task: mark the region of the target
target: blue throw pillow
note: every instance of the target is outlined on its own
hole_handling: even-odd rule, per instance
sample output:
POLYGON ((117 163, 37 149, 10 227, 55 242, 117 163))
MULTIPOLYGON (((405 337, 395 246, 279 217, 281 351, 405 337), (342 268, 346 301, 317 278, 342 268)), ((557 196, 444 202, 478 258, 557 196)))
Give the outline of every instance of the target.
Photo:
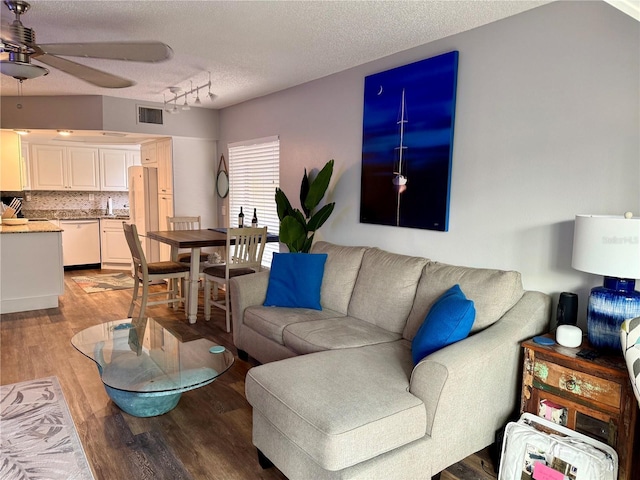
POLYGON ((321 310, 320 299, 321 288, 327 254, 295 253, 274 253, 271 268, 268 287, 264 306, 272 306, 296 308, 307 308, 321 310))
POLYGON ((412 342, 412 354, 415 365, 426 356, 450 344, 454 343, 467 337, 472 327, 476 313, 473 301, 466 298, 459 285, 456 284, 444 293, 434 304, 428 313, 412 342))

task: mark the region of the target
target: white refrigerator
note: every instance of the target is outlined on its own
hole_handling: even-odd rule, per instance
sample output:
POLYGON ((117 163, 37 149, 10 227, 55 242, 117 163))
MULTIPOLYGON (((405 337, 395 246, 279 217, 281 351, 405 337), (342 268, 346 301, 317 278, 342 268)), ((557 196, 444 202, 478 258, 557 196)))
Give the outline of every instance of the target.
POLYGON ((160 260, 160 250, 158 242, 145 237, 148 231, 159 231, 158 189, 158 181, 157 168, 138 166, 132 166, 128 168, 129 190, 130 223, 135 224, 138 231, 147 262, 156 262, 160 260))

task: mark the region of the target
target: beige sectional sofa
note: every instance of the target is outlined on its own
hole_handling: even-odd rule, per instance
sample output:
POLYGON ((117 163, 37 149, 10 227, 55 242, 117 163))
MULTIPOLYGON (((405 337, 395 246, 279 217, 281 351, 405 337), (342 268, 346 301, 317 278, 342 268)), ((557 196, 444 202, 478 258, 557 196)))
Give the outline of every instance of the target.
POLYGON ((550 316, 550 297, 539 292, 524 291, 519 272, 450 266, 422 258, 394 254, 376 248, 340 246, 317 241, 311 252, 328 254, 321 289, 321 310, 262 306, 269 281, 269 271, 231 280, 234 342, 241 356, 248 354, 263 364, 249 370, 246 380, 246 396, 253 409, 253 441, 261 455, 275 464, 289 479, 427 479, 493 442, 495 434, 516 411, 521 363, 521 341, 547 330, 550 316), (457 283, 474 303, 477 315, 469 337, 429 355, 414 366, 411 354, 411 342, 432 305, 446 290, 457 283))

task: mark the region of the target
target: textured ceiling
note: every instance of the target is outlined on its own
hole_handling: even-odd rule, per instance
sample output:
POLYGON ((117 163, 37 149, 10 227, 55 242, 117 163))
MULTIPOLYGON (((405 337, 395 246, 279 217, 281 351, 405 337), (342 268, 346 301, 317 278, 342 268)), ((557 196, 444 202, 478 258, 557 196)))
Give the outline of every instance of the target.
MULTIPOLYGON (((203 107, 221 108, 316 79, 398 52, 507 17, 549 2, 548 0, 396 1, 57 1, 32 0, 30 9, 21 19, 25 26, 35 30, 37 43, 158 40, 169 45, 175 54, 169 61, 153 64, 74 58, 69 59, 136 81, 136 86, 122 89, 106 89, 93 86, 52 68, 47 76, 24 81, 22 95, 101 95, 159 102, 171 98, 168 87, 177 86, 185 90, 207 83, 211 72, 212 91, 218 96, 213 102, 203 100, 203 107)), ((1 95, 14 95, 18 93, 17 81, 1 74, 1 95)), ((13 16, 3 4, 0 18, 3 23, 12 22, 13 16)))

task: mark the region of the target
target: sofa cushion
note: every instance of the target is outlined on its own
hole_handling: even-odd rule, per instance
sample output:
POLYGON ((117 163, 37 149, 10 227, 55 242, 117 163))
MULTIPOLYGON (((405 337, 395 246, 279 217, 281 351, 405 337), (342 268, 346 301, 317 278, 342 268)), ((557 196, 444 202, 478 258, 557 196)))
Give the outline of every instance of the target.
POLYGON ((299 354, 305 354, 324 350, 357 347, 393 341, 400 339, 400 334, 394 333, 362 320, 352 317, 322 319, 291 324, 286 326, 283 333, 284 345, 299 354))
POLYGON ((367 347, 325 351, 270 363, 252 368, 246 376, 246 397, 250 404, 267 419, 285 436, 324 469, 335 471, 360 463, 423 437, 426 431, 426 411, 422 401, 408 392, 409 378, 413 366, 410 352, 403 342, 397 341, 367 347))
POLYGON ((245 308, 243 323, 263 336, 284 346, 283 333, 284 328, 291 324, 299 322, 308 322, 323 319, 344 316, 338 312, 328 309, 319 310, 299 308, 288 308, 255 306, 245 308))
POLYGON ((272 261, 268 286, 264 305, 279 307, 322 309, 320 302, 321 288, 327 254, 293 253, 274 253, 272 261))
POLYGON ((493 324, 517 303, 524 293, 520 272, 455 266, 431 261, 425 268, 417 289, 415 301, 402 336, 408 340, 412 340, 427 314, 437 299, 447 290, 458 283, 468 299, 473 300, 476 311, 476 317, 471 332, 472 334, 493 324))
POLYGON ((457 283, 444 293, 433 305, 412 341, 412 354, 415 365, 426 356, 450 344, 454 343, 467 337, 472 327, 475 317, 475 310, 473 301, 467 299, 457 283))
POLYGON ((322 241, 313 244, 311 251, 313 253, 327 253, 328 257, 325 264, 323 280, 321 290, 321 304, 323 308, 328 308, 346 315, 349 303, 358 274, 366 247, 341 246, 322 241))
POLYGON ((349 315, 374 324, 391 332, 401 333, 404 328, 414 300, 418 283, 427 260, 423 258, 401 255, 388 252, 375 248, 370 248, 365 252, 351 300, 348 311, 349 315))

